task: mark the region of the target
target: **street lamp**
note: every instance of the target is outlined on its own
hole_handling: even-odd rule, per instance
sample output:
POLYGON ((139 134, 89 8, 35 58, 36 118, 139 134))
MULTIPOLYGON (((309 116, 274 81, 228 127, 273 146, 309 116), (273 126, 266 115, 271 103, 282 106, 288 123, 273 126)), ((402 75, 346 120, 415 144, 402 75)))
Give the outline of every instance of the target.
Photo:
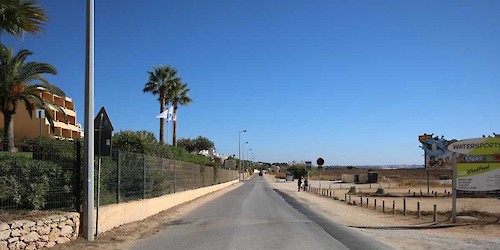
MULTIPOLYGON (((246 161, 243 162, 245 162, 249 160, 249 155, 250 157, 249 152, 249 151, 253 151, 252 150, 250 147, 247 151, 247 156, 246 154, 247 158, 246 156, 246 161)), ((250 165, 248 162, 248 167, 250 165)), ((246 170, 246 167, 245 168, 246 170)))
MULTIPOLYGON (((244 168, 245 161, 244 163, 245 157, 245 149, 244 151, 245 144, 248 144, 248 140, 247 142, 242 143, 242 148, 243 146, 242 151, 243 166, 244 168)), ((244 173, 244 171, 240 171, 243 173, 244 173)), ((240 162, 241 163, 241 159, 240 162)), ((241 166, 241 164, 239 165, 241 166)))
POLYGON ((239 131, 238 148, 239 153, 238 151, 239 168, 239 180, 241 181, 241 153, 240 147, 241 145, 240 138, 241 140, 241 133, 244 133, 248 131, 246 130, 241 130, 243 131, 239 131))

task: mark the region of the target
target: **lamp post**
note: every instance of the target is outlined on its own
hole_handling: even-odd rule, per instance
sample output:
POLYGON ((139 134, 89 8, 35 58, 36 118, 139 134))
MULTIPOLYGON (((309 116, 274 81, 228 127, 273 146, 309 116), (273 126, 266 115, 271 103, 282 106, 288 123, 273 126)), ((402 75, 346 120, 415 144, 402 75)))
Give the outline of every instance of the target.
MULTIPOLYGON (((243 146, 242 151, 243 166, 244 168, 245 161, 244 163, 245 157, 245 149, 244 151, 245 144, 248 144, 248 140, 247 142, 242 143, 242 148, 243 146)), ((243 171, 240 172, 244 173, 243 171)), ((241 163, 241 159, 240 162, 241 163)), ((241 164, 239 165, 241 166, 241 164)))
MULTIPOLYGON (((247 150, 247 156, 246 160, 249 161, 250 152, 248 152, 253 150, 250 148, 247 150)), ((250 166, 249 162, 248 165, 249 166, 250 166)))
POLYGON ((239 131, 238 142, 238 149, 239 153, 238 151, 239 168, 239 179, 241 182, 241 149, 240 151, 241 143, 240 141, 241 137, 241 133, 244 133, 248 131, 246 130, 241 130, 243 131, 239 131))

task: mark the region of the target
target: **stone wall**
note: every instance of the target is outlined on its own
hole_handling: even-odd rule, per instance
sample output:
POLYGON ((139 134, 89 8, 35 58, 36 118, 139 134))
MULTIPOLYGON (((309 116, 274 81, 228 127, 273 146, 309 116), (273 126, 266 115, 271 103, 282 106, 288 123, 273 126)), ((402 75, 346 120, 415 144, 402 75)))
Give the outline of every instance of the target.
POLYGON ((18 220, 6 223, 0 221, 0 250, 27 249, 40 249, 46 247, 53 247, 54 245, 64 243, 78 238, 80 220, 78 213, 75 212, 71 213, 66 213, 59 215, 53 215, 37 219, 36 221, 26 220, 18 220))

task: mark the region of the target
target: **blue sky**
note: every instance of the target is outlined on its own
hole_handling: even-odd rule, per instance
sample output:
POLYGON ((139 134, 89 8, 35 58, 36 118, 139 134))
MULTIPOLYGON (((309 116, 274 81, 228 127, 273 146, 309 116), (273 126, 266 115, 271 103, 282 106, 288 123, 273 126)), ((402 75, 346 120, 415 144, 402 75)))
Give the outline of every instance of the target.
MULTIPOLYGON (((238 131, 247 129, 248 133, 242 134, 242 141, 248 141, 257 161, 280 162, 312 160, 322 156, 328 165, 403 164, 421 164, 423 159, 417 136, 425 132, 458 139, 477 137, 494 132, 500 133, 500 83, 500 1, 488 1, 231 1, 97 0, 95 16, 95 113, 104 105, 116 130, 148 130, 158 134, 159 121, 153 117, 160 112, 155 96, 141 93, 149 71, 154 65, 169 64, 178 69, 180 77, 190 86, 193 103, 179 109, 178 137, 205 136, 214 141, 218 151, 227 155, 238 153, 238 131)), ((2 42, 36 52, 30 59, 50 63, 58 69, 58 76, 48 77, 51 82, 61 87, 76 103, 78 122, 83 124, 84 78, 85 1, 44 0, 40 3, 48 12, 50 20, 40 37, 27 36, 20 41, 2 36, 2 42)))

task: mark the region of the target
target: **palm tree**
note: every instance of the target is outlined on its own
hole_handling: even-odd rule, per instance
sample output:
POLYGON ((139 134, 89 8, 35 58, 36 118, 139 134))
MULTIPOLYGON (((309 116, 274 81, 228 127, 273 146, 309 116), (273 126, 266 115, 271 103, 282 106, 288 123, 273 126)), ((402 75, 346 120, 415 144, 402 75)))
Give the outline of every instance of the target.
POLYGON ((192 99, 188 96, 190 89, 187 88, 187 84, 183 83, 179 79, 178 81, 174 81, 170 87, 169 90, 169 96, 170 102, 171 102, 174 109, 173 116, 174 116, 173 125, 173 132, 172 145, 177 146, 176 135, 177 129, 176 131, 177 125, 177 113, 179 105, 187 105, 192 102, 192 99))
POLYGON ((65 95, 63 91, 49 83, 43 76, 43 74, 51 74, 55 75, 57 71, 51 64, 36 62, 26 62, 27 57, 33 54, 30 50, 19 50, 15 56, 12 49, 0 44, 0 109, 4 116, 4 129, 3 142, 4 150, 9 151, 14 151, 14 130, 13 117, 16 113, 18 103, 23 103, 31 118, 35 108, 44 109, 48 120, 53 130, 54 127, 53 119, 50 107, 56 109, 65 117, 64 111, 57 105, 52 102, 42 99, 40 94, 43 92, 49 92, 64 97, 65 95))
MULTIPOLYGON (((158 100, 160 103, 160 113, 164 111, 165 107, 170 101, 168 93, 171 85, 180 80, 176 75, 178 70, 167 65, 153 67, 154 71, 148 71, 149 77, 149 81, 145 85, 143 92, 145 93, 149 92, 153 94, 158 96, 158 100)), ((164 118, 160 118, 160 135, 159 133, 160 140, 160 144, 164 144, 164 118)))
POLYGON ((42 25, 49 20, 45 12, 35 1, 29 0, 2 0, 0 3, 0 33, 5 32, 17 37, 22 37, 24 31, 25 32, 35 35, 42 31, 42 25))

